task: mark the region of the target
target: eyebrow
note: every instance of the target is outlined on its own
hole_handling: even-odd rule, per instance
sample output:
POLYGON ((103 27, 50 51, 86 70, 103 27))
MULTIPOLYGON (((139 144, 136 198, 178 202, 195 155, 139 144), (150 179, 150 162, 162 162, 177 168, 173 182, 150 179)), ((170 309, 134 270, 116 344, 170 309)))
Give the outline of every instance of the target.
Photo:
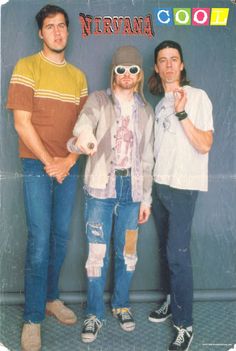
POLYGON ((61 22, 59 23, 49 23, 45 25, 45 27, 50 26, 51 26, 54 25, 52 26, 57 25, 63 25, 61 24, 66 25, 66 22, 61 22))
MULTIPOLYGON (((162 59, 166 59, 169 57, 165 56, 160 56, 162 57, 158 57, 158 60, 162 59)), ((180 57, 176 55, 174 55, 170 57, 171 59, 175 58, 180 59, 180 57)))

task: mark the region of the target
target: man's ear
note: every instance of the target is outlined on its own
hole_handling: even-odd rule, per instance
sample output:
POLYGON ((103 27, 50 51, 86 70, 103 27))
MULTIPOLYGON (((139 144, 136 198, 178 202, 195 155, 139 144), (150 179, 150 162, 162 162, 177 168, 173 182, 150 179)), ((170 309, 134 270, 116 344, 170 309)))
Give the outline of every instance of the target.
POLYGON ((156 63, 154 66, 154 69, 156 73, 159 73, 156 63))
POLYGON ((40 39, 43 39, 42 31, 40 29, 38 33, 40 39))

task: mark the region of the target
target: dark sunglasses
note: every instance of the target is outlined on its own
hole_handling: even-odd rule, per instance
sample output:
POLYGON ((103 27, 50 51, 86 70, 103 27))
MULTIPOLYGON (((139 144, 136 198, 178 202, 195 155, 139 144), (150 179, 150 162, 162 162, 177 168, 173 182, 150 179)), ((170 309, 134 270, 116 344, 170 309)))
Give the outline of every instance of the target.
POLYGON ((122 75, 126 73, 127 72, 128 72, 132 75, 135 75, 139 73, 140 71, 140 67, 136 65, 129 66, 125 66, 119 65, 114 68, 114 72, 118 75, 122 75))

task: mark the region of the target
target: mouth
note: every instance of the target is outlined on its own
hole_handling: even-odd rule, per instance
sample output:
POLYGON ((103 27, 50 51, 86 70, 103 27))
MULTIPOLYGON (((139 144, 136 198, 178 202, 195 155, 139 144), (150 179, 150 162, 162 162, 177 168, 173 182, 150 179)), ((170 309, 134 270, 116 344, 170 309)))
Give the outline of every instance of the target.
POLYGON ((53 41, 57 44, 61 44, 62 43, 62 39, 60 38, 58 38, 53 41))
POLYGON ((126 77, 122 78, 122 81, 129 81, 133 80, 129 77, 126 77))

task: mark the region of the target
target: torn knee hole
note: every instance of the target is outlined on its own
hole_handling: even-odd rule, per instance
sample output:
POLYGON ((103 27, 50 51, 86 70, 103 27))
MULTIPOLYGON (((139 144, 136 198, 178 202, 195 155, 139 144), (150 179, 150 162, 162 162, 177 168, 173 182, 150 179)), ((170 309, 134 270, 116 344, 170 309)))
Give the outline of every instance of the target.
POLYGON ((101 237, 102 239, 103 235, 103 227, 102 223, 92 223, 88 222, 86 225, 86 231, 88 235, 88 236, 101 237))

